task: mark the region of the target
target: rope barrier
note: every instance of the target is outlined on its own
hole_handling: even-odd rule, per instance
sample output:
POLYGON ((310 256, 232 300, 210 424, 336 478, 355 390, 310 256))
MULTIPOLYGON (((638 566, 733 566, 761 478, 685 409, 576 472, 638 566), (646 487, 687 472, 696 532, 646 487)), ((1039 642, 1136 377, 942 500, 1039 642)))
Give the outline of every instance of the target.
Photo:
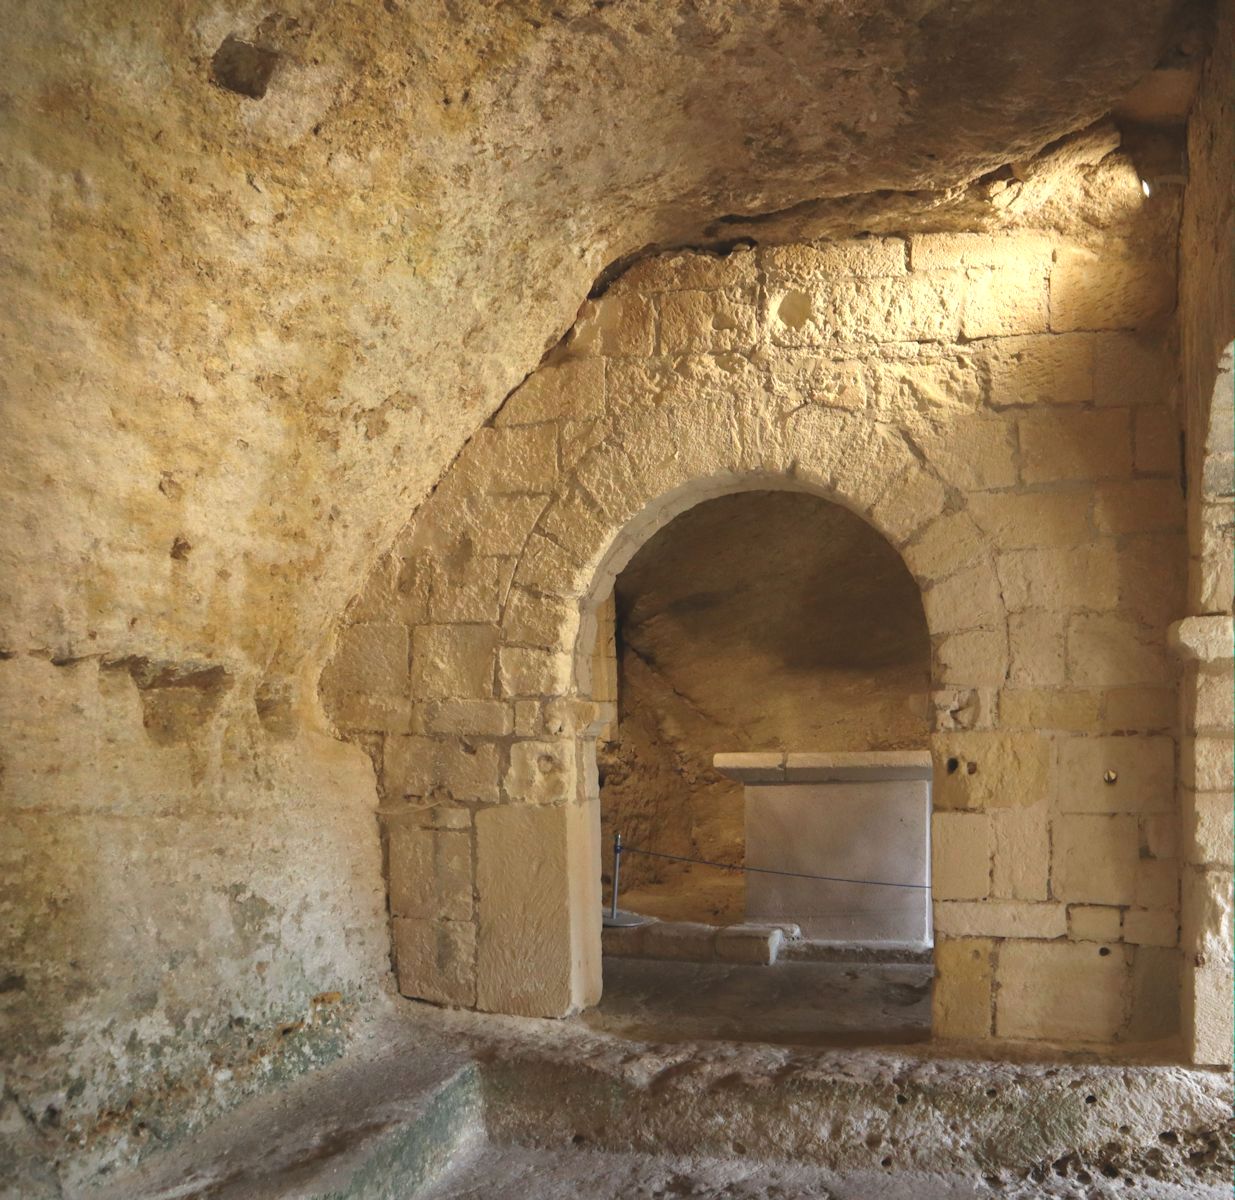
POLYGON ((633 853, 663 859, 709 866, 723 869, 768 874, 789 877, 872 886, 894 887, 924 890, 929 890, 930 885, 913 883, 869 880, 811 874, 781 870, 721 863, 638 848, 621 843, 615 849, 617 854, 633 853))

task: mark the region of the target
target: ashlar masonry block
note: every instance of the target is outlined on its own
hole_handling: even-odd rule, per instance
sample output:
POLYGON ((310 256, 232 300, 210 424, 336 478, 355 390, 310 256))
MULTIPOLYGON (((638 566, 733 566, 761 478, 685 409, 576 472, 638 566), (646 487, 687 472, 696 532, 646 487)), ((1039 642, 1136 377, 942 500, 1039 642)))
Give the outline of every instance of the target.
POLYGON ((1049 817, 1046 804, 1032 806, 1000 809, 991 812, 993 836, 992 883, 992 896, 1005 899, 1045 901, 1049 892, 1050 846, 1049 817))
POLYGON ((1123 1023, 1125 1000, 1129 980, 1127 956, 1123 946, 1099 946, 1086 942, 1056 941, 1007 941, 999 948, 996 971, 996 1032, 999 1037, 1106 1043, 1114 1041, 1123 1023))
POLYGON ((470 831, 450 831, 425 829, 405 821, 392 821, 388 833, 388 868, 391 910, 394 916, 434 920, 469 921, 473 914, 473 882, 470 831))
POLYGON ((937 901, 983 899, 991 893, 991 830, 989 818, 983 813, 937 812, 932 816, 932 896, 937 901))
POLYGON ((477 949, 477 1003, 481 1010, 531 1016, 561 1017, 589 999, 599 970, 600 930, 594 911, 579 912, 575 890, 593 867, 594 843, 584 824, 589 812, 575 805, 548 807, 509 803, 484 810, 477 817, 477 891, 479 898, 477 949), (572 928, 573 921, 588 920, 590 937, 572 928))
POLYGON ((554 740, 535 740, 517 741, 510 747, 510 765, 505 777, 505 790, 511 799, 523 804, 541 805, 560 804, 575 798, 575 784, 576 747, 573 739, 562 738, 554 740))
POLYGON ((1156 325, 1167 317, 1174 306, 1175 284, 1173 271, 1159 262, 1129 253, 1097 252, 1082 246, 1067 246, 1058 248, 1050 280, 1051 328, 1056 331, 1125 329, 1156 325))
POLYGON ((967 283, 962 312, 961 331, 966 339, 1046 332, 1048 325, 1047 273, 1043 262, 1029 257, 1024 261, 1014 260, 997 268, 971 268, 966 271, 967 283))
POLYGON ((932 1031, 936 1037, 952 1039, 983 1039, 991 1036, 995 941, 989 938, 944 938, 937 939, 935 947, 935 978, 932 996, 932 1031))
POLYGON ((1038 806, 1050 796, 1051 742, 1037 732, 964 731, 935 735, 932 749, 935 759, 934 797, 937 809, 997 809, 1038 806))
POLYGON ((1126 905, 1134 903, 1140 855, 1138 820, 1132 815, 1093 816, 1087 815, 1066 815, 1056 818, 1053 827, 1052 893, 1059 900, 1105 905, 1126 905))
POLYGON ((392 938, 399 991, 402 995, 435 1003, 470 1007, 476 1002, 476 927, 469 921, 439 920, 395 917, 392 922, 392 938))
POLYGON ((1171 737, 1068 737, 1059 739, 1057 780, 1059 809, 1066 813, 1168 813, 1176 810, 1174 755, 1174 743, 1171 737))
POLYGON ((1126 410, 1058 411, 1027 413, 1019 419, 1019 432, 1022 455, 1022 477, 1025 483, 1033 484, 1129 477, 1131 473, 1131 424, 1126 410))
POLYGON ((420 625, 413 631, 411 676, 414 692, 419 699, 471 698, 484 699, 494 695, 494 670, 498 631, 495 625, 420 625))
POLYGON ((1060 611, 1071 608, 1102 609, 1115 607, 1119 598, 1119 557, 1114 542, 1109 540, 1068 547, 1034 548, 1001 553, 997 559, 999 581, 1009 612, 1028 608, 1060 611))
POLYGON ((1068 925, 1069 935, 1072 940, 1109 943, 1120 940, 1122 928, 1122 910, 1118 907, 1074 904, 1068 906, 1068 925))
POLYGON ((1183 972, 1183 1026, 1187 1033, 1190 1060, 1195 1064, 1230 1067, 1232 1042, 1235 1035, 1235 1012, 1231 1000, 1235 982, 1235 975, 1229 965, 1205 965, 1183 972))
POLYGON ((387 797, 392 800, 436 796, 462 801, 494 802, 498 799, 499 771, 497 745, 459 736, 432 737, 414 736, 386 736, 384 747, 383 776, 387 797))
POLYGON ((1227 791, 1200 793, 1185 791, 1182 800, 1184 809, 1183 832, 1183 850, 1186 861, 1199 864, 1229 864, 1235 860, 1235 822, 1233 818, 1231 793, 1227 791))
POLYGON ((1215 965, 1230 965, 1235 959, 1233 925, 1232 875, 1230 870, 1190 867, 1184 874, 1182 903, 1183 929, 1182 943, 1192 953, 1215 965))

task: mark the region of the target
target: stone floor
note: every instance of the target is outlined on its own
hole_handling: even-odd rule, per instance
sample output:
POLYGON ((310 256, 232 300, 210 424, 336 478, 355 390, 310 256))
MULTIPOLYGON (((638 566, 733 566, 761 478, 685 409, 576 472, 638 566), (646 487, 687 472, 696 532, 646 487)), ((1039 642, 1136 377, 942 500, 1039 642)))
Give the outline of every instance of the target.
POLYGON ((1027 1180, 882 1170, 841 1174, 799 1164, 699 1157, 667 1157, 593 1151, 577 1147, 566 1150, 533 1150, 478 1142, 456 1158, 450 1169, 418 1196, 416 1200, 507 1200, 512 1197, 544 1200, 672 1200, 686 1196, 714 1200, 1026 1200, 1223 1200, 1231 1194, 1227 1188, 1096 1177, 1081 1167, 1027 1180))
POLYGON ((600 1005, 579 1017, 590 1029, 642 1041, 667 1042, 718 1040, 811 1046, 856 1046, 924 1041, 930 1037, 930 985, 933 967, 923 964, 778 962, 770 966, 663 961, 605 956, 604 991, 600 1005))
POLYGON ((1221 1073, 1170 1066, 1158 1052, 1126 1053, 1122 1062, 1095 1063, 1093 1053, 1010 1046, 936 1044, 848 1048, 762 1045, 735 1041, 641 1041, 590 1028, 585 1017, 554 1021, 484 1016, 401 1002, 365 1026, 346 1058, 242 1106, 195 1136, 150 1157, 140 1169, 102 1179, 85 1169, 62 1172, 56 1200, 622 1200, 692 1196, 734 1200, 977 1200, 1060 1196, 1076 1200, 1216 1200, 1230 1195, 1230 1079, 1221 1073))
MULTIPOLYGON (((621 908, 668 921, 696 921, 711 924, 728 924, 744 921, 745 879, 742 872, 703 867, 674 867, 666 872, 662 881, 623 887, 621 891, 621 908)), ((608 885, 604 897, 608 899, 608 885)))

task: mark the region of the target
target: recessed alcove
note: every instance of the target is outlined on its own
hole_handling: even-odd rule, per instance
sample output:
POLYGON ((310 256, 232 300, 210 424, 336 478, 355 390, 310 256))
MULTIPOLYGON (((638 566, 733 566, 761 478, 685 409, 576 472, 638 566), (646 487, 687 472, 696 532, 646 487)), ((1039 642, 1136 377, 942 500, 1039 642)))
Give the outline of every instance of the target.
MULTIPOLYGON (((896 552, 869 524, 839 505, 803 492, 754 490, 708 500, 679 515, 644 544, 616 579, 613 641, 615 663, 617 719, 598 740, 603 845, 619 830, 630 847, 742 866, 745 846, 743 785, 712 767, 714 754, 747 751, 924 749, 928 743, 929 638, 918 587, 896 552)), ((623 905, 656 917, 717 923, 740 921, 746 912, 743 874, 631 854, 623 862, 623 905)))
POLYGON ((622 835, 620 909, 654 919, 648 927, 605 931, 604 991, 595 1024, 648 1033, 765 1037, 774 1040, 896 1040, 924 1034, 929 1026, 929 735, 930 639, 918 586, 894 548, 867 522, 837 503, 802 490, 748 490, 703 500, 653 532, 618 574, 612 597, 599 607, 591 695, 612 707, 596 741, 606 902, 612 898, 614 834, 622 835), (827 782, 836 772, 760 771, 763 759, 819 760, 803 750, 865 762, 864 777, 827 782), (916 780, 880 781, 879 760, 914 761, 916 780))

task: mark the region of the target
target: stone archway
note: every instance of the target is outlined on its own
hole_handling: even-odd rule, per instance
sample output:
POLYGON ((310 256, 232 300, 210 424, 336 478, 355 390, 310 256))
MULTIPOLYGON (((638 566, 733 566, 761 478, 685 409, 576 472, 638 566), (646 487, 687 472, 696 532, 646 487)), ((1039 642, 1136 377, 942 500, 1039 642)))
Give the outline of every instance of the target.
MULTIPOLYGON (((1170 1001, 1143 983, 1177 971, 1175 858, 1162 828, 1174 819, 1174 751, 1164 701, 1171 699, 1158 592, 1140 585, 1179 539, 1169 500, 1173 459, 1131 457, 1132 419, 1166 404, 1149 386, 1143 395, 1090 370, 1096 356, 1120 354, 1130 336, 1120 331, 1058 334, 1040 329, 1041 306, 1009 310, 985 339, 949 343, 947 303, 926 309, 919 328, 913 296, 957 285, 960 273, 929 258, 909 271, 903 242, 868 239, 842 254, 833 247, 663 258, 640 265, 583 315, 570 339, 470 442, 348 613, 323 689, 336 724, 370 747, 378 763, 395 956, 401 991, 427 1000, 513 1013, 557 1016, 594 1001, 599 985, 599 868, 590 750, 598 719, 585 672, 597 604, 632 551, 686 507, 731 491, 785 487, 812 492, 858 513, 897 550, 921 590, 933 656, 935 1034, 1100 1042, 1167 1036, 1178 1023, 1170 1001), (869 319, 840 331, 786 326, 778 298, 790 282, 836 296, 840 279, 870 302, 869 319)), ((956 252, 998 264, 997 246, 965 242, 956 252)))
MULTIPOLYGON (((628 415, 626 438, 596 446, 555 486, 553 496, 513 539, 521 543, 498 620, 436 627, 412 650, 431 665, 412 677, 424 690, 426 742, 417 748, 438 764, 450 800, 432 807, 432 829, 391 825, 390 875, 400 987, 408 994, 526 1015, 561 1015, 597 1000, 600 982, 598 817, 594 762, 595 729, 601 715, 590 701, 587 673, 597 608, 623 566, 651 533, 698 502, 735 491, 780 488, 810 492, 858 512, 899 549, 922 590, 932 637, 936 693, 942 711, 977 710, 1006 673, 1006 626, 988 543, 963 509, 943 512, 944 486, 901 439, 869 422, 824 410, 805 409, 783 424, 773 399, 758 393, 714 399, 701 407, 656 405, 628 415), (492 664, 497 694, 491 699, 436 698, 433 664, 481 679, 492 664), (398 916, 417 886, 412 877, 432 863, 435 917, 398 916)), ((475 446, 475 458, 461 466, 473 489, 470 508, 454 507, 453 531, 437 524, 433 541, 454 544, 512 517, 501 489, 527 458, 528 438, 497 434, 475 446)), ((436 610, 473 616, 474 578, 434 592, 436 610)), ((947 821, 937 832, 944 856, 952 856, 947 821)))

